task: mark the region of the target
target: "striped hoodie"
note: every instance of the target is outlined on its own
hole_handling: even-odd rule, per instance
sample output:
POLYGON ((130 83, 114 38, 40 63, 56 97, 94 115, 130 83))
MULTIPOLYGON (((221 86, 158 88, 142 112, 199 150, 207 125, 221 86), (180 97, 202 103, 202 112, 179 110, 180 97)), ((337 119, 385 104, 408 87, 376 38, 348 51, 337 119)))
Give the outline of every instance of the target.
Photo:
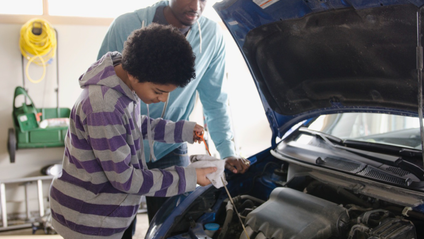
POLYGON ((82 92, 71 111, 69 128, 66 136, 62 174, 53 180, 50 190, 50 204, 52 216, 52 224, 55 230, 66 239, 81 238, 120 238, 135 216, 138 210, 142 195, 151 196, 171 196, 194 190, 196 186, 196 170, 175 166, 162 170, 158 169, 148 170, 146 166, 143 150, 143 139, 151 138, 156 141, 169 143, 184 142, 193 143, 193 130, 196 123, 187 121, 172 122, 161 119, 151 119, 147 116, 140 114, 140 101, 138 97, 115 73, 113 63, 113 58, 121 53, 109 52, 91 66, 79 79, 82 92))

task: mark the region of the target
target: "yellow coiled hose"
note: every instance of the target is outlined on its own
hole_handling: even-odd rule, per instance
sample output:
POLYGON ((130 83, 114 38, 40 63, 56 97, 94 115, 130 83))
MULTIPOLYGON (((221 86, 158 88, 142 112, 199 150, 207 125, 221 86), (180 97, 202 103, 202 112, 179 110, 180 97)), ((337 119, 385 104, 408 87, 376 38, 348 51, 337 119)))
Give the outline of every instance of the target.
POLYGON ((20 37, 19 44, 20 50, 23 56, 28 60, 25 72, 27 77, 30 82, 37 83, 44 79, 46 72, 46 64, 55 56, 57 43, 56 37, 56 33, 53 27, 45 20, 36 18, 29 21, 22 26, 20 32, 20 37), (28 71, 29 67, 32 62, 38 65, 43 67, 43 73, 41 77, 37 80, 33 80, 30 76, 28 71), (37 33, 38 30, 39 35, 33 33, 37 33))

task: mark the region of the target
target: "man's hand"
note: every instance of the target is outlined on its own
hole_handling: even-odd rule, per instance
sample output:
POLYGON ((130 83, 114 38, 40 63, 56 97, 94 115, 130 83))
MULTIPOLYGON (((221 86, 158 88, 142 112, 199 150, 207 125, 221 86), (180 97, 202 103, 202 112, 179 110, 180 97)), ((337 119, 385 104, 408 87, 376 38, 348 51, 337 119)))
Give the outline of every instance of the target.
POLYGON ((211 184, 210 180, 206 177, 206 175, 217 171, 217 168, 215 167, 209 167, 205 168, 196 168, 197 181, 197 185, 198 184, 202 186, 205 186, 211 184))
POLYGON ((240 157, 228 156, 230 157, 225 158, 226 162, 225 168, 235 173, 245 173, 246 171, 250 166, 250 161, 244 158, 240 157))

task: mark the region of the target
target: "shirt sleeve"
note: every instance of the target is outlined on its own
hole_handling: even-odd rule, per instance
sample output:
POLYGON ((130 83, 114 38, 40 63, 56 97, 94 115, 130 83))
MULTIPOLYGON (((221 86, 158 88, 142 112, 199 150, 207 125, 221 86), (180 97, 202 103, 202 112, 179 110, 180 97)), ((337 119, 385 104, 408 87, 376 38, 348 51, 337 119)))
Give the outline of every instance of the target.
MULTIPOLYGON (((130 121, 124 116, 106 112, 88 114, 86 119, 88 136, 88 142, 91 146, 98 163, 102 169, 107 179, 113 187, 120 191, 131 194, 171 196, 194 190, 197 180, 195 171, 181 167, 174 167, 163 170, 153 170, 143 169, 142 164, 138 167, 134 167, 132 159, 138 155, 135 150, 139 147, 140 140, 134 140, 133 146, 128 140, 128 132, 131 131, 130 121)), ((152 121, 152 127, 155 129, 162 120, 152 121)), ((189 138, 188 134, 184 134, 177 140, 184 140, 189 138)), ((172 127, 176 123, 168 122, 166 127, 172 127)), ((186 131, 190 130, 187 125, 186 131)), ((140 162, 140 159, 136 160, 140 162)))
POLYGON ((196 124, 195 122, 187 121, 183 120, 175 122, 159 118, 155 119, 152 119, 144 115, 141 116, 142 122, 141 128, 143 139, 148 139, 147 134, 148 133, 147 128, 147 121, 150 120, 150 129, 152 133, 153 140, 164 143, 180 143, 184 142, 193 143, 193 134, 194 128, 196 124))
POLYGON ((200 81, 198 88, 199 96, 203 106, 205 117, 211 137, 219 153, 221 158, 225 158, 229 156, 235 156, 235 151, 230 118, 227 105, 228 97, 224 89, 225 60, 226 54, 225 56, 226 49, 224 40, 222 34, 218 34, 218 36, 215 53, 208 68, 200 81))

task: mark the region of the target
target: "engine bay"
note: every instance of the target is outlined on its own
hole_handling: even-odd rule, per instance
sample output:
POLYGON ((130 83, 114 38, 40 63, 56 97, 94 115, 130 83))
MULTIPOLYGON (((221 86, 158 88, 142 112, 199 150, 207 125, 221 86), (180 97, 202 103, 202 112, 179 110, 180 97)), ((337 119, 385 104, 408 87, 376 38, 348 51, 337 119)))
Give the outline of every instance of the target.
MULTIPOLYGON (((280 239, 287 238, 314 238, 318 239, 331 238, 341 238, 358 239, 362 238, 373 239, 381 238, 396 239, 412 239, 417 238, 417 226, 423 225, 419 215, 402 215, 402 208, 378 202, 379 206, 374 209, 370 198, 361 205, 354 204, 355 200, 363 200, 357 198, 345 205, 335 203, 312 195, 311 193, 321 194, 326 186, 314 181, 308 188, 314 190, 310 192, 301 192, 290 188, 280 187, 274 189, 269 200, 259 206, 250 208, 241 205, 251 205, 255 200, 247 198, 239 202, 241 214, 249 212, 245 217, 244 224, 246 231, 234 221, 231 228, 217 238, 249 238, 253 239, 272 238, 280 239)), ((342 197, 345 201, 356 196, 345 191, 334 196, 342 197)))
POLYGON ((397 198, 393 198, 390 194, 384 195, 379 192, 374 192, 380 197, 372 197, 373 193, 364 193, 365 191, 351 185, 345 178, 332 182, 327 178, 322 180, 310 170, 276 159, 271 155, 266 155, 274 159, 256 163, 249 171, 251 175, 240 176, 239 181, 235 175, 231 184, 227 185, 231 195, 231 200, 224 189, 218 189, 211 187, 199 197, 195 201, 178 219, 167 235, 171 238, 206 238, 221 239, 238 238, 263 239, 268 238, 283 239, 287 238, 334 239, 338 238, 345 239, 409 239, 424 238, 424 213, 414 210, 409 203, 418 199, 408 200, 408 195, 397 198), (204 225, 211 222, 219 224, 219 229, 212 235, 205 230, 204 225))

